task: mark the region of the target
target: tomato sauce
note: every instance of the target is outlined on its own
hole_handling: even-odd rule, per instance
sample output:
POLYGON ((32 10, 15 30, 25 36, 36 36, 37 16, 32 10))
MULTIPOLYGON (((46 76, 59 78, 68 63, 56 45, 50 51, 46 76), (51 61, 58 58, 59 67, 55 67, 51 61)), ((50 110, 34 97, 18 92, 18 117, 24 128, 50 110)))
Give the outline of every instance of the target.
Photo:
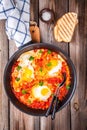
POLYGON ((48 108, 52 99, 53 96, 59 84, 62 82, 63 78, 63 73, 66 73, 66 81, 65 83, 59 91, 58 98, 61 102, 63 100, 68 93, 69 90, 71 86, 71 79, 70 70, 68 65, 66 61, 57 53, 47 49, 34 49, 36 50, 29 51, 22 54, 17 60, 14 64, 12 68, 11 75, 11 82, 12 90, 17 99, 22 103, 31 108, 37 109, 41 109, 43 110, 48 108), (42 93, 43 90, 43 95, 42 93))

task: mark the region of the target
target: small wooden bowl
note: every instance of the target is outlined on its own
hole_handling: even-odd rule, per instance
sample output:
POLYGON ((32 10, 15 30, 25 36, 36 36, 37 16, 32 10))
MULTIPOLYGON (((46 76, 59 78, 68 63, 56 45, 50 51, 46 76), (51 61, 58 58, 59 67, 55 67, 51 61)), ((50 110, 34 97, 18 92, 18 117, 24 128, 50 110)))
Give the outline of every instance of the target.
MULTIPOLYGON (((41 10, 39 14, 39 16, 41 20, 42 21, 46 23, 52 23, 54 20, 54 14, 53 10, 52 10, 48 8, 45 8, 41 10), (43 14, 45 14, 46 15, 45 13, 49 13, 47 15, 49 15, 50 13, 50 17, 47 21, 47 18, 46 21, 44 17, 43 19, 43 14)), ((47 17, 48 17, 49 16, 47 16, 47 17)))

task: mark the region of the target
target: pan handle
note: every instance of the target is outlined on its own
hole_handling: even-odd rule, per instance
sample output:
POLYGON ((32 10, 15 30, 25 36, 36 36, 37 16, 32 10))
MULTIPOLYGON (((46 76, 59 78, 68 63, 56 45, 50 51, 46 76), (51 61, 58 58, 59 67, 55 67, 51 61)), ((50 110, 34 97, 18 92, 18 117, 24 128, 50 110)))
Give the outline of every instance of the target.
POLYGON ((19 50, 23 48, 24 47, 29 46, 27 45, 33 44, 33 41, 29 41, 29 42, 17 48, 19 49, 19 50))

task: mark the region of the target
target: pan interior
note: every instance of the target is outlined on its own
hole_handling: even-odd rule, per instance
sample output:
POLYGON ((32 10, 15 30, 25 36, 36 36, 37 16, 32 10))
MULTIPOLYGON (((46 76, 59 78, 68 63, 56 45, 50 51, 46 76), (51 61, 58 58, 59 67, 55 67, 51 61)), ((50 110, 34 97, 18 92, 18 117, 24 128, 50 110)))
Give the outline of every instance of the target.
POLYGON ((10 83, 10 76, 12 67, 14 63, 19 57, 22 53, 32 50, 37 49, 44 48, 49 49, 58 53, 65 59, 70 69, 72 79, 71 83, 71 87, 68 93, 62 102, 60 102, 58 107, 57 111, 61 110, 71 99, 74 93, 76 86, 76 73, 75 68, 72 62, 68 56, 67 57, 66 53, 56 46, 49 44, 43 43, 39 43, 41 44, 37 44, 29 45, 21 49, 14 53, 14 54, 9 60, 6 66, 4 73, 4 86, 7 94, 12 103, 19 109, 24 112, 31 115, 40 116, 44 116, 46 112, 46 110, 40 110, 32 109, 30 108, 18 101, 14 94, 13 94, 10 83))

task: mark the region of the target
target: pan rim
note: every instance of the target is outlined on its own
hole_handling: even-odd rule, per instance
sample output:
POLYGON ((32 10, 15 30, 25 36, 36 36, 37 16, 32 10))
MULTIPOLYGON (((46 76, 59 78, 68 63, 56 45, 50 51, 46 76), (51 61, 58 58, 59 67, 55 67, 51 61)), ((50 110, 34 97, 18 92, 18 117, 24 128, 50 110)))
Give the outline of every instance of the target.
POLYGON ((42 114, 40 113, 41 114, 34 113, 30 111, 29 113, 29 111, 25 112, 25 110, 24 110, 17 105, 15 103, 12 99, 8 92, 7 93, 6 84, 6 80, 5 80, 7 69, 8 71, 8 67, 14 58, 18 53, 20 55, 24 52, 22 51, 27 52, 25 50, 27 49, 32 50, 32 48, 36 47, 37 45, 37 49, 40 45, 40 48, 44 46, 48 46, 46 47, 48 50, 48 47, 54 47, 54 49, 55 49, 60 52, 61 52, 62 56, 63 54, 65 58, 68 59, 68 62, 72 69, 74 77, 74 82, 72 91, 70 95, 66 101, 57 111, 57 112, 64 108, 70 101, 72 98, 76 89, 77 80, 76 71, 75 67, 72 61, 68 55, 60 48, 57 46, 53 44, 45 43, 38 43, 40 44, 36 43, 34 43, 29 45, 28 45, 18 50, 12 55, 7 63, 5 68, 3 77, 4 83, 4 87, 7 95, 13 105, 20 110, 25 113, 35 116, 45 116, 46 110, 43 111, 43 109, 42 111, 43 113, 42 114), (29 49, 30 47, 31 49, 29 49))

